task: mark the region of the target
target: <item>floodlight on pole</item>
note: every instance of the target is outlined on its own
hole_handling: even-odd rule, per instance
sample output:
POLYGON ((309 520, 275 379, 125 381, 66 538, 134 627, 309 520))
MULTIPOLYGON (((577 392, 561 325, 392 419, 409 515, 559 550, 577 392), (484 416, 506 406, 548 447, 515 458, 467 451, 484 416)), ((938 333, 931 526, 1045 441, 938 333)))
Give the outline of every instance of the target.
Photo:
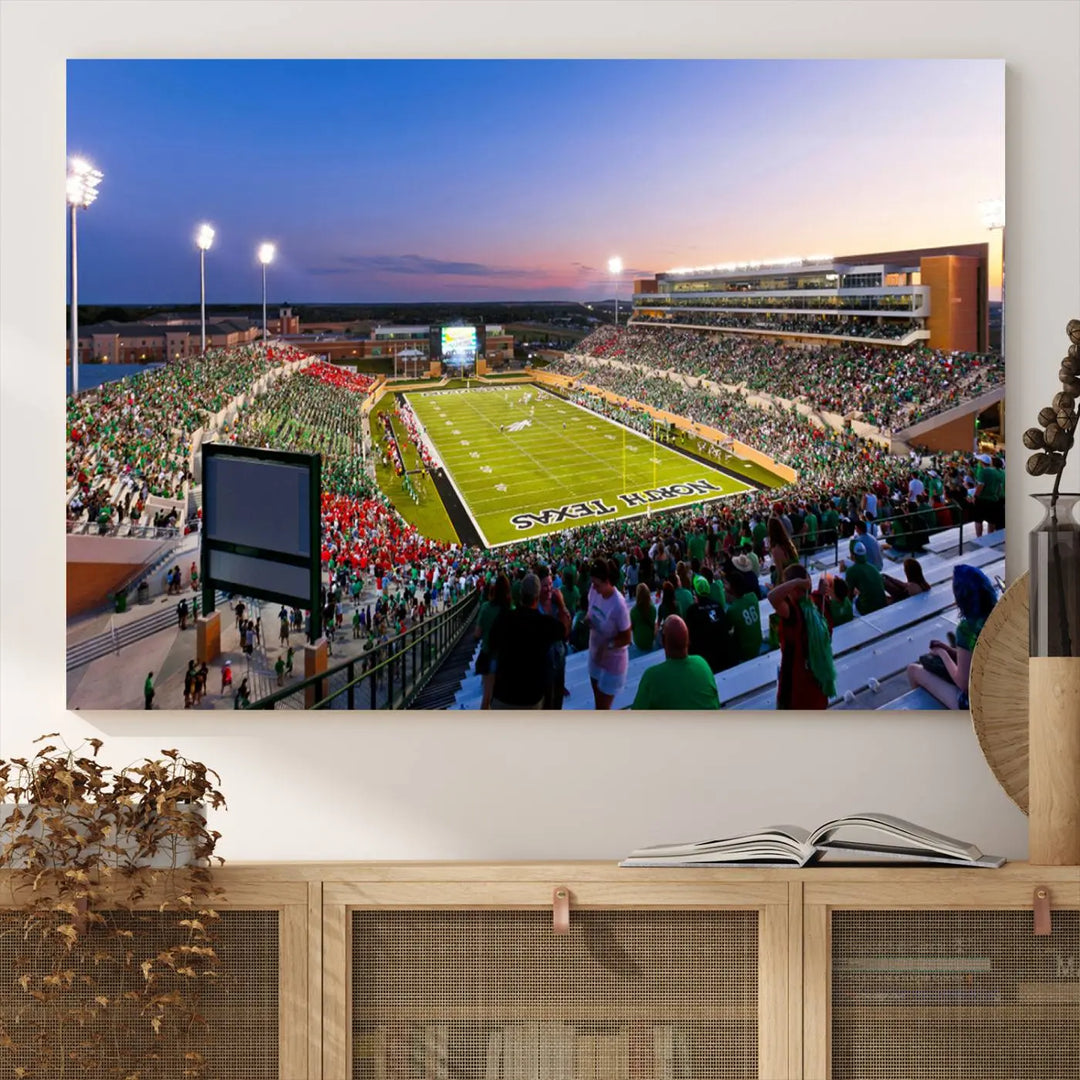
POLYGON ((83 158, 74 158, 70 161, 66 184, 66 198, 70 208, 71 250, 70 344, 70 357, 72 373, 72 395, 78 396, 78 290, 77 252, 77 209, 89 207, 96 199, 103 174, 83 158))
POLYGON ((262 336, 264 343, 268 336, 267 325, 267 291, 266 280, 267 266, 274 260, 276 249, 274 243, 264 242, 259 246, 257 254, 259 261, 262 265, 262 303, 263 307, 262 336))
POLYGON ((1000 352, 1003 359, 1005 355, 1005 204, 1003 199, 999 198, 981 202, 977 205, 983 227, 990 231, 1000 229, 1002 238, 1001 305, 1001 333, 1000 352))
POLYGON ((623 263, 621 258, 617 256, 613 256, 608 261, 608 269, 615 279, 615 326, 618 327, 618 297, 619 277, 623 270, 623 263))
POLYGON ((201 324, 200 355, 205 355, 206 349, 205 275, 205 253, 211 247, 216 232, 208 223, 200 225, 196 237, 196 243, 200 252, 200 302, 201 324))

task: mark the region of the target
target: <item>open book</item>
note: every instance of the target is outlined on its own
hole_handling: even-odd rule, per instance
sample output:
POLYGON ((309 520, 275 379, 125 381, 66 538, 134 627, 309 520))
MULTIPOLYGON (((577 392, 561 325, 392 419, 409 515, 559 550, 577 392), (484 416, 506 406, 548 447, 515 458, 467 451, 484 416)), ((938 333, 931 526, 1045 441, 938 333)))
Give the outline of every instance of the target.
POLYGON ((809 864, 880 863, 920 863, 997 868, 1005 862, 1004 858, 983 854, 975 845, 940 834, 892 815, 866 811, 828 822, 812 832, 791 825, 769 826, 756 833, 694 843, 663 845, 638 849, 618 865, 625 867, 701 866, 805 866, 809 864))

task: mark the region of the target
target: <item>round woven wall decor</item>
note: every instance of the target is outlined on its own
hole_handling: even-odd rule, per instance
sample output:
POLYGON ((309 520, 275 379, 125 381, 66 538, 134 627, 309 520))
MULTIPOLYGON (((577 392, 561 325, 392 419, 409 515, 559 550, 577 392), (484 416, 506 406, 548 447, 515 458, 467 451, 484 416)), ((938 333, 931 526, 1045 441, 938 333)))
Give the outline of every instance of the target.
POLYGON ((992 612, 979 637, 972 655, 969 694, 973 725, 982 751, 994 775, 1012 801, 1027 815, 1028 809, 1028 668, 1029 653, 1028 577, 1026 573, 1009 587, 992 612))

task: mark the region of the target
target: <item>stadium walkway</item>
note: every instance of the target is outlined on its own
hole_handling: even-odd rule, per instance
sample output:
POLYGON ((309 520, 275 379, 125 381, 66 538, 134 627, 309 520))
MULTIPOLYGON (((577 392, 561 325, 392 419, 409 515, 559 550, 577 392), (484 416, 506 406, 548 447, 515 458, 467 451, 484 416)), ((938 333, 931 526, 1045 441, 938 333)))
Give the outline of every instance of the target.
MULTIPOLYGON (((194 659, 196 638, 193 620, 189 620, 187 629, 181 632, 177 622, 141 640, 68 672, 67 677, 67 708, 74 710, 124 710, 144 708, 143 687, 148 672, 154 672, 154 709, 183 710, 183 683, 188 661, 194 659)), ((220 695, 222 662, 229 658, 233 671, 233 691, 247 675, 253 702, 278 690, 273 667, 279 655, 284 656, 287 648, 279 644, 278 603, 261 604, 262 638, 251 660, 242 652, 234 612, 227 606, 218 607, 222 617, 222 656, 210 665, 206 695, 198 710, 233 709, 233 697, 220 695)), ((346 600, 342 605, 344 616, 329 666, 363 653, 363 640, 353 641, 351 627, 352 603, 346 600)), ((303 678, 303 632, 292 631, 289 638, 295 651, 293 676, 284 686, 303 678)), ((139 618, 167 603, 174 611, 180 596, 162 596, 150 606, 138 606, 123 616, 139 618)), ((358 600, 361 607, 373 606, 379 593, 369 585, 358 600)), ((244 598, 249 610, 258 610, 260 603, 244 598)), ((192 593, 189 588, 183 594, 191 604, 192 593)))

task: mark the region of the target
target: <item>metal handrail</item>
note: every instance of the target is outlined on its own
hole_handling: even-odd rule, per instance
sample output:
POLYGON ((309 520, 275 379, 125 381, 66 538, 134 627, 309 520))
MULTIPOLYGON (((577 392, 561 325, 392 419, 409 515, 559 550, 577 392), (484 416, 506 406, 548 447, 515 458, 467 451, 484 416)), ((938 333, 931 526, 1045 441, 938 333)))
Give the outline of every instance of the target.
MULTIPOLYGON (((146 616, 129 620, 122 625, 117 625, 114 615, 110 620, 108 628, 101 633, 68 646, 66 652, 67 671, 73 670, 111 653, 118 653, 122 649, 176 623, 175 607, 162 607, 146 616)), ((217 604, 224 603, 226 596, 225 592, 217 591, 217 604)))
MULTIPOLYGON (((838 564, 840 560, 840 542, 854 540, 857 535, 854 531, 848 536, 841 536, 843 521, 839 522, 835 529, 823 529, 819 521, 817 540, 813 547, 809 546, 805 533, 799 533, 791 538, 800 559, 833 548, 834 561, 838 564), (820 542, 821 534, 831 531, 836 534, 827 545, 820 542)), ((957 528, 957 555, 962 554, 963 546, 963 529, 964 523, 963 508, 955 502, 948 502, 942 507, 930 507, 935 512, 940 509, 948 509, 957 520, 950 526, 936 526, 932 528, 915 530, 932 536, 949 528, 957 528)), ((922 510, 874 518, 874 525, 879 527, 894 521, 921 516, 922 510)))
POLYGON ((421 624, 395 636, 363 655, 354 657, 252 703, 251 709, 272 709, 280 703, 314 688, 316 700, 309 708, 324 709, 332 707, 334 701, 344 695, 347 709, 356 708, 356 690, 368 679, 371 689, 369 708, 378 710, 378 680, 385 673, 388 680, 385 708, 394 708, 394 673, 396 664, 401 668, 401 701, 403 705, 416 696, 438 664, 454 646, 470 623, 475 610, 479 606, 480 590, 474 590, 449 608, 421 624), (419 648, 434 638, 436 646, 418 668, 416 655, 419 648), (347 681, 329 693, 325 692, 329 681, 344 672, 347 681), (406 670, 406 661, 412 655, 411 686, 406 670))
MULTIPOLYGON (((940 509, 949 509, 957 520, 950 526, 944 526, 936 525, 925 529, 920 528, 914 531, 920 533, 925 533, 928 537, 945 531, 949 528, 957 528, 957 555, 963 554, 963 534, 964 518, 963 507, 954 502, 950 502, 941 507, 928 507, 934 512, 940 509)), ((892 522, 921 516, 923 510, 874 518, 874 523, 879 527, 892 522)))
POLYGON ((122 524, 102 526, 96 522, 88 520, 66 520, 66 533, 74 533, 78 530, 85 530, 85 535, 96 536, 117 537, 121 529, 126 527, 129 531, 119 539, 165 539, 180 538, 181 528, 170 526, 136 525, 132 526, 122 524))

